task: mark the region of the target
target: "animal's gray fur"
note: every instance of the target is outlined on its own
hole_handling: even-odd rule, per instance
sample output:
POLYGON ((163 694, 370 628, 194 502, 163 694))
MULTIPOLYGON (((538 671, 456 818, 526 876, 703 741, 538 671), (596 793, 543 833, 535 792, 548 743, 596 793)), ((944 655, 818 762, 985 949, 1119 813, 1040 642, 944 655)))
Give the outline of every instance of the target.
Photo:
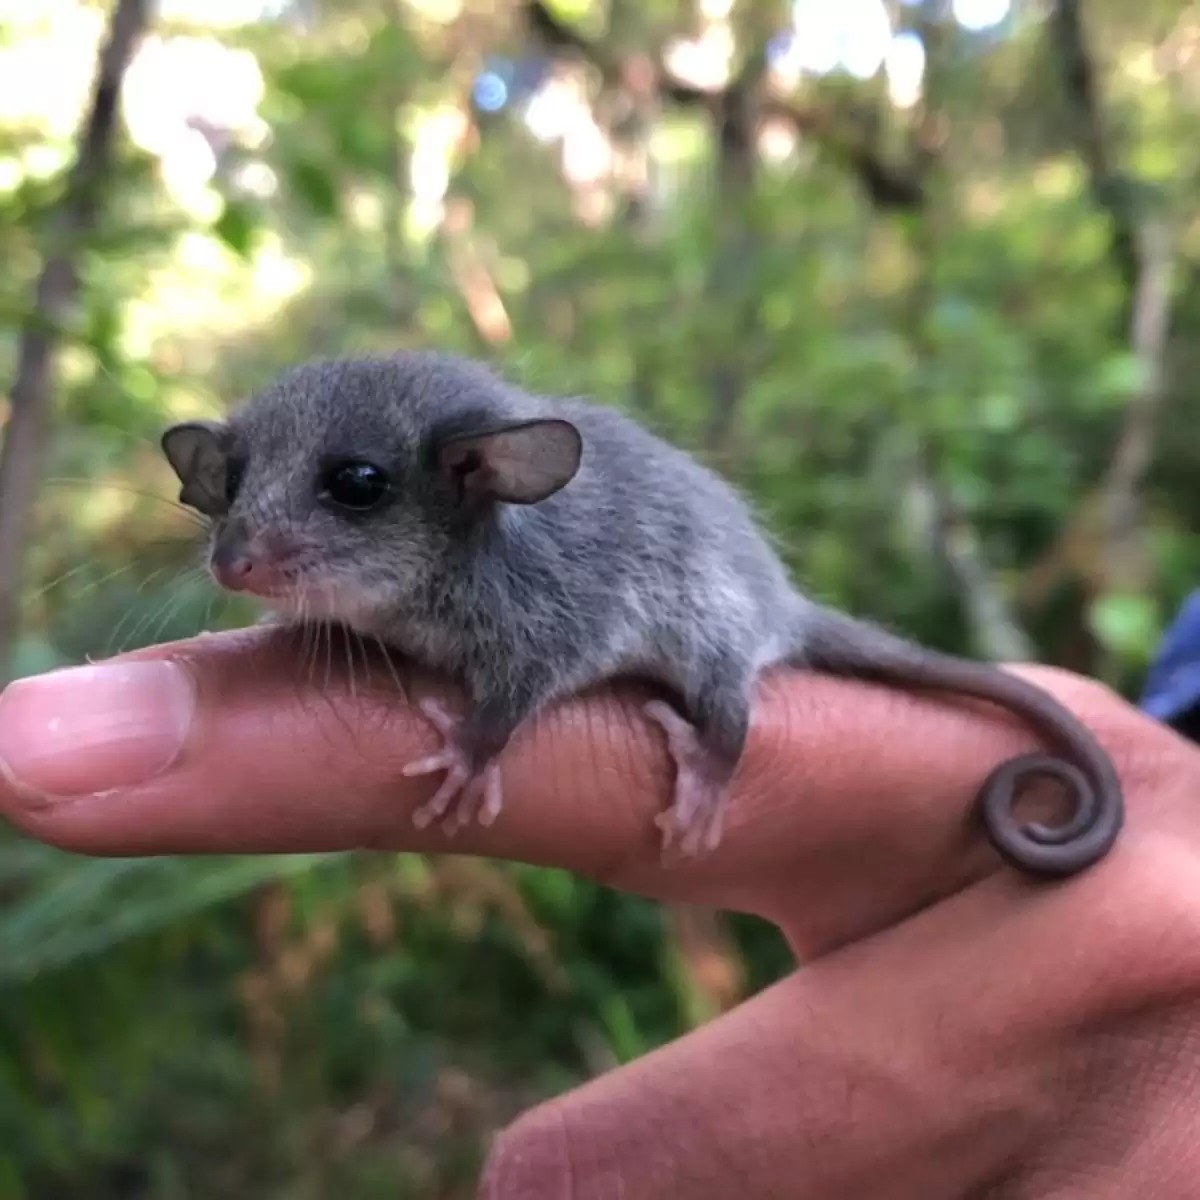
POLYGON ((676 692, 687 714, 724 705, 739 710, 725 717, 739 726, 746 720, 751 682, 764 665, 798 653, 805 606, 735 491, 720 477, 610 407, 522 393, 476 363, 441 354, 413 353, 386 358, 309 364, 288 371, 231 418, 229 428, 249 453, 229 519, 286 527, 312 546, 312 568, 333 583, 336 599, 323 613, 466 679, 474 697, 512 705, 514 721, 545 702, 617 674, 643 674, 676 692), (431 465, 432 448, 451 433, 539 416, 564 416, 583 434, 583 457, 577 474, 561 491, 535 506, 505 506, 465 520, 431 465), (322 509, 313 494, 320 461, 331 453, 370 458, 391 471, 403 492, 387 509, 351 521, 322 509))
POLYGON ((215 543, 262 528, 281 528, 305 547, 305 556, 295 567, 304 597, 289 608, 295 616, 333 618, 463 679, 475 705, 464 731, 473 770, 492 762, 517 727, 546 702, 618 675, 642 675, 665 686, 695 729, 713 782, 726 783, 741 754, 749 723, 751 688, 763 667, 784 662, 905 684, 957 689, 1013 708, 1055 737, 1085 766, 1108 808, 1069 846, 1016 826, 1009 810, 1017 774, 1059 769, 1058 759, 1017 760, 1013 777, 984 797, 985 818, 996 845, 1021 867, 1053 874, 1078 870, 1106 852, 1121 824, 1120 791, 1106 757, 1074 717, 1030 685, 988 667, 941 656, 812 603, 796 590, 741 497, 718 475, 610 407, 525 393, 477 363, 438 353, 409 353, 373 359, 311 363, 287 371, 228 420, 231 461, 243 471, 231 508, 216 521, 215 543), (436 465, 436 451, 449 437, 545 416, 564 418, 582 434, 582 460, 571 481, 541 503, 465 511, 436 465), (330 455, 366 459, 390 471, 398 492, 383 508, 353 517, 330 512, 316 500, 316 479, 330 455))

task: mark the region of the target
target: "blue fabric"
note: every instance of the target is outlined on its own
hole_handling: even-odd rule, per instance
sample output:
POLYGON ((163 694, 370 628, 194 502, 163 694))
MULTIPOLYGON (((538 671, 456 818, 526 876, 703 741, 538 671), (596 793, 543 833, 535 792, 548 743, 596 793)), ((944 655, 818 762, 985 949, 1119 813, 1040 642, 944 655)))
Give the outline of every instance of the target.
POLYGON ((1164 636, 1147 676, 1139 704, 1144 712, 1164 722, 1174 722, 1200 708, 1200 589, 1190 595, 1164 636))

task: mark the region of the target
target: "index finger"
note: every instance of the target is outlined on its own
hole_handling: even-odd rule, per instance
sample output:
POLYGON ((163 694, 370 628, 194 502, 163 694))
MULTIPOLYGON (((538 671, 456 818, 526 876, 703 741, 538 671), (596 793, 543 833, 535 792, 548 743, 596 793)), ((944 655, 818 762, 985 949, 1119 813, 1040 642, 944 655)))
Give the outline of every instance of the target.
MULTIPOLYGON (((971 819, 972 794, 997 761, 1028 746, 1019 726, 955 706, 801 672, 781 672, 763 682, 722 845, 706 858, 664 867, 653 816, 669 802, 672 768, 657 731, 641 714, 634 689, 616 689, 554 707, 516 737, 502 758, 504 809, 493 827, 470 826, 451 839, 437 827, 418 831, 411 818, 438 780, 405 778, 403 766, 434 748, 438 737, 412 705, 401 699, 386 664, 335 644, 305 657, 292 630, 262 628, 203 637, 12 684, 0 699, 0 811, 31 835, 66 849, 98 855, 334 851, 360 848, 464 853, 562 866, 631 891, 757 912, 800 928, 802 941, 818 945, 887 922, 990 871, 996 864, 971 819)), ((418 677, 416 691, 433 691, 437 681, 418 677)))

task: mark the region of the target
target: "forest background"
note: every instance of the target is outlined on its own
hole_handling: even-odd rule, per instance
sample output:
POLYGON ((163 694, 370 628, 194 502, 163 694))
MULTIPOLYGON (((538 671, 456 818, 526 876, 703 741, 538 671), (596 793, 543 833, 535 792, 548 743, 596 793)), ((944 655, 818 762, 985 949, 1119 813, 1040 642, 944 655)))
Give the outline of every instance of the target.
MULTIPOLYGON (((1199 576, 1200 136, 1200 5, 1171 0, 543 0, 0 0, 0 679, 248 620, 246 609, 215 594, 155 443, 169 421, 217 414, 289 363, 318 356, 432 345, 484 357, 530 388, 589 394, 627 409, 729 474, 754 500, 810 591, 939 647, 996 659, 1041 658, 1135 691, 1162 627, 1199 576)), ((776 933, 751 920, 623 898, 561 872, 448 858, 360 855, 90 862, 0 831, 0 1198, 468 1198, 489 1133, 525 1106, 693 1027, 791 967, 776 933)))

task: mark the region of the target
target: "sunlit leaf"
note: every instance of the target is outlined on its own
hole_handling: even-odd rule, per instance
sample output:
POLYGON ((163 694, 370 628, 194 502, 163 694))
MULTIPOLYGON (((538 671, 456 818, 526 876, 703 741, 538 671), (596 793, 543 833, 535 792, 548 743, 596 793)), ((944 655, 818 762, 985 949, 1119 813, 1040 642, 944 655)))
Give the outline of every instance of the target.
POLYGON ((1143 387, 1147 376, 1145 363, 1136 355, 1131 352, 1120 352, 1106 357, 1099 365, 1096 373, 1095 386, 1101 394, 1124 398, 1136 393, 1143 387))
POLYGON ((1152 598, 1142 595, 1110 593, 1095 600, 1089 611, 1089 626, 1095 634, 1108 648, 1121 654, 1143 659, 1149 656, 1158 633, 1158 620, 1157 607, 1152 598))
POLYGON ((249 258, 253 249, 255 236, 259 228, 259 217, 254 207, 247 203, 227 198, 220 216, 213 226, 214 233, 228 246, 242 258, 249 258))

